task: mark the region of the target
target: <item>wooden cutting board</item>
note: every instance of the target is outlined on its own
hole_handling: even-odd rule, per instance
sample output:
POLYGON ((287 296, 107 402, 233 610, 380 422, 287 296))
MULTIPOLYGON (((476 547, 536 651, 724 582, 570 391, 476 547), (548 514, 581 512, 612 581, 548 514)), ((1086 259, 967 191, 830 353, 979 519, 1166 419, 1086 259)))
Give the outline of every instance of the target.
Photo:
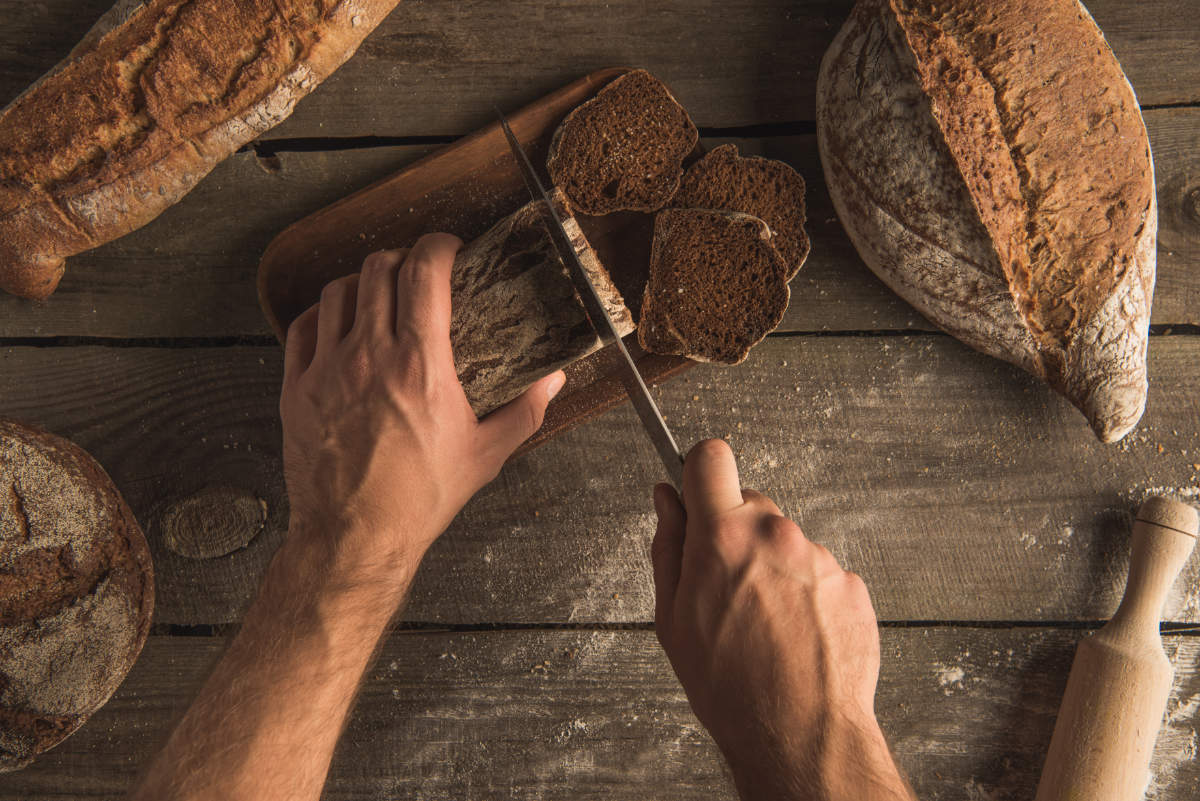
MULTIPOLYGON (((291 225, 270 243, 260 263, 257 280, 259 300, 267 320, 281 343, 291 322, 319 299, 321 288, 329 281, 358 271, 365 256, 377 250, 411 246, 424 232, 447 231, 469 242, 530 199, 499 123, 486 127, 291 225)), ((626 393, 616 371, 619 355, 611 345, 566 367, 567 384, 549 407, 543 426, 522 448, 523 452, 627 400, 626 393)), ((637 319, 648 270, 652 217, 644 214, 620 213, 599 217, 580 216, 578 221, 637 319)), ((509 115, 510 125, 548 184, 544 166, 552 134, 566 115, 626 69, 609 69, 595 72, 509 115)), ((653 386, 695 364, 691 360, 645 353, 633 333, 624 340, 647 383, 653 386)))

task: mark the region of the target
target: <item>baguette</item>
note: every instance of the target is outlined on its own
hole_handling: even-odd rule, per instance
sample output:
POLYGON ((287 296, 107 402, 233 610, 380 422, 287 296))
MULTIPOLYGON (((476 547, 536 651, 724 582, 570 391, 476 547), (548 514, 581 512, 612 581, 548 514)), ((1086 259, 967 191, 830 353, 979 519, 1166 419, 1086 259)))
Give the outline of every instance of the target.
POLYGON ((1115 442, 1135 426, 1145 407, 1147 335, 1155 274, 1156 213, 1153 170, 1147 133, 1132 89, 1096 25, 1077 0, 861 0, 823 58, 818 87, 818 141, 826 179, 838 215, 864 261, 887 284, 940 327, 976 349, 1018 365, 1045 380, 1083 411, 1100 441, 1115 442))
POLYGON ((106 243, 148 223, 193 188, 217 163, 288 117, 297 103, 346 60, 400 0, 143 0, 121 0, 96 25, 62 62, 0 112, 0 289, 28 298, 44 299, 58 287, 68 257, 106 243))

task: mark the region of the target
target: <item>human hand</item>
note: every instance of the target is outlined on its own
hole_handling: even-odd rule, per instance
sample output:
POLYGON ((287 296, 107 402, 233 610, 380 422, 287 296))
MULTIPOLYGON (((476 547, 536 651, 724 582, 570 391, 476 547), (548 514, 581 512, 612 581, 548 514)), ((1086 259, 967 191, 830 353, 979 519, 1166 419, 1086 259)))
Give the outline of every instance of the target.
POLYGON ((877 622, 865 584, 857 575, 843 570, 827 549, 809 540, 766 496, 741 488, 734 455, 722 440, 709 440, 696 445, 685 460, 682 503, 670 485, 658 485, 654 497, 659 523, 653 546, 657 634, 698 718, 727 757, 743 798, 907 799, 913 797, 896 770, 874 715, 874 697, 880 662, 877 622))
POLYGON ((545 377, 509 404, 479 421, 472 411, 456 374, 450 338, 451 301, 450 274, 459 239, 438 233, 421 238, 410 251, 383 251, 367 257, 359 274, 339 279, 324 287, 319 303, 297 318, 288 331, 280 408, 284 433, 283 459, 292 517, 289 536, 321 541, 349 572, 350 581, 380 584, 402 593, 428 547, 448 525, 466 501, 497 474, 511 453, 540 427, 547 404, 565 381, 561 371, 545 377))

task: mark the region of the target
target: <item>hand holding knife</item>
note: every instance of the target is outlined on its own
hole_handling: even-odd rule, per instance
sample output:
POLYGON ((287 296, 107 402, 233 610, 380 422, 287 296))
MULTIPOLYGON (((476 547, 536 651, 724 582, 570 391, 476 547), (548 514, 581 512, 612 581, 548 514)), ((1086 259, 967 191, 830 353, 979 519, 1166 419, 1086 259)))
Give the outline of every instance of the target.
POLYGON ((617 332, 569 239, 555 208, 537 174, 503 114, 497 110, 501 125, 518 164, 522 176, 533 199, 542 202, 542 212, 554 246, 570 277, 582 302, 589 321, 603 342, 614 341, 620 353, 621 361, 618 371, 641 422, 657 451, 671 481, 678 490, 682 488, 683 457, 675 441, 632 358, 617 332))

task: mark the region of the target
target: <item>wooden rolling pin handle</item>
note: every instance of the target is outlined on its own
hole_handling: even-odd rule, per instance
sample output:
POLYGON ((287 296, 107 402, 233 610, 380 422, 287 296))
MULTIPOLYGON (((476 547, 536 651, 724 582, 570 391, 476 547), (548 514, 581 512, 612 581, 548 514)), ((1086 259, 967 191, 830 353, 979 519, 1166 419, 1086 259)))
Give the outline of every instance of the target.
POLYGON ((1197 511, 1188 505, 1161 497, 1152 497, 1143 504, 1134 522, 1129 574, 1123 598, 1109 625, 1127 626, 1138 631, 1157 633, 1159 621, 1171 588, 1194 548, 1197 536, 1197 511))
POLYGON ((1138 801, 1144 794, 1149 776, 1149 764, 1173 680, 1173 668, 1162 647, 1158 623, 1171 587, 1195 545, 1200 519, 1191 506, 1156 496, 1143 503, 1135 521, 1129 576, 1120 608, 1108 624, 1078 645, 1036 796, 1036 801, 1138 801))

